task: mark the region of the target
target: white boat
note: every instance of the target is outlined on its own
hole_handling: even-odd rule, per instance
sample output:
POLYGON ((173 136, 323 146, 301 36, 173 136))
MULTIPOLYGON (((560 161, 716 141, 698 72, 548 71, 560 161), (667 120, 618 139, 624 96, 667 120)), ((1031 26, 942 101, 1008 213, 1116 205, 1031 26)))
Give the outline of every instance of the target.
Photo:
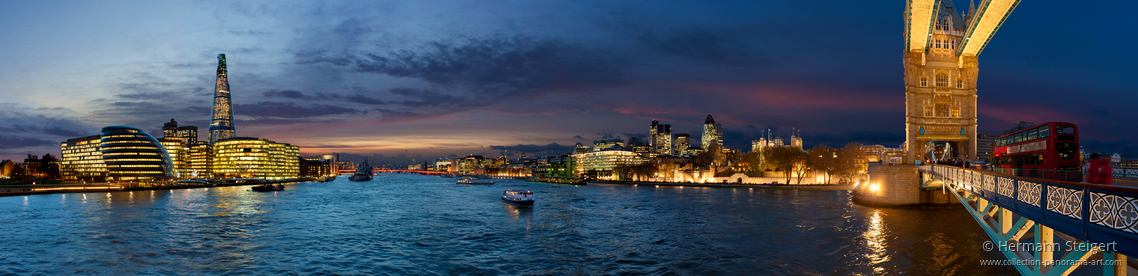
POLYGON ((359 165, 357 171, 351 176, 349 178, 350 181, 368 181, 372 180, 373 168, 369 164, 365 157, 365 161, 359 165))
POLYGON ((533 194, 531 191, 523 190, 506 190, 503 194, 502 200, 510 203, 519 205, 530 206, 534 204, 535 199, 533 194))
POLYGON ((456 184, 473 185, 493 185, 494 181, 487 179, 465 178, 463 178, 456 181, 456 184))

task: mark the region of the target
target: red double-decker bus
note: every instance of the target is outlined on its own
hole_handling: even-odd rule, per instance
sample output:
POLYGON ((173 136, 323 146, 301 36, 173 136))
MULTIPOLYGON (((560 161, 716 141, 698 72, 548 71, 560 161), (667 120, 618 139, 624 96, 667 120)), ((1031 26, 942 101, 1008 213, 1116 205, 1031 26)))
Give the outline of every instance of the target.
POLYGON ((1071 181, 1081 181, 1079 146, 1079 139, 1076 124, 1061 122, 1049 122, 1002 136, 995 141, 995 148, 993 154, 995 170, 1008 174, 1019 176, 1071 181))

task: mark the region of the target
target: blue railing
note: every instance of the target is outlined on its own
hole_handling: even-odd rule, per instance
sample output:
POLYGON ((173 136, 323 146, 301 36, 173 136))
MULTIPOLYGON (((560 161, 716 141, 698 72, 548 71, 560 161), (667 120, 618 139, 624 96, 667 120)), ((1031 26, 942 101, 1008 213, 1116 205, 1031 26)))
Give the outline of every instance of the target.
POLYGON ((1095 243, 1109 244, 1114 243, 1117 251, 1129 256, 1138 256, 1138 188, 1090 184, 1013 176, 977 170, 941 165, 923 165, 919 170, 923 173, 934 175, 954 187, 968 190, 977 196, 1024 217, 1078 239, 1095 243))

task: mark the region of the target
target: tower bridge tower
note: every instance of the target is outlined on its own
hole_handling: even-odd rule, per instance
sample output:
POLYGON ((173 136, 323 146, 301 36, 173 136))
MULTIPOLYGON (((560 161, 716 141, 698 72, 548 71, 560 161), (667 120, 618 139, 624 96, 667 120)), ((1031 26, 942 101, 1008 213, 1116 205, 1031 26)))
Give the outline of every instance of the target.
POLYGON ((954 147, 955 158, 976 159, 977 97, 978 56, 1007 17, 1019 2, 1018 0, 981 0, 979 8, 972 3, 967 11, 957 9, 951 0, 913 0, 908 2, 904 15, 905 31, 904 77, 906 101, 906 160, 922 160, 926 144, 930 142, 946 142, 954 147))

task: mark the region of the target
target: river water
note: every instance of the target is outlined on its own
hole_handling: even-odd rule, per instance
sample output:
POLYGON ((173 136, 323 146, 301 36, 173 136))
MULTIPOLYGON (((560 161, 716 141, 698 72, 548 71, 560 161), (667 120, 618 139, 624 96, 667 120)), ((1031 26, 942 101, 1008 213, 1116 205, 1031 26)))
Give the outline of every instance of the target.
POLYGON ((974 220, 963 210, 908 210, 864 207, 851 203, 848 191, 753 190, 748 188, 687 188, 596 184, 578 187, 499 180, 493 186, 459 186, 453 178, 395 174, 378 176, 370 182, 350 182, 343 176, 333 182, 289 184, 285 191, 260 193, 245 187, 0 197, 0 274, 270 274, 517 275, 521 274, 840 275, 946 275, 1015 274, 1014 267, 980 265, 980 259, 1004 259, 999 252, 983 252, 982 243, 988 240, 974 220), (533 190, 538 202, 532 207, 516 207, 499 200, 505 189, 533 190))

